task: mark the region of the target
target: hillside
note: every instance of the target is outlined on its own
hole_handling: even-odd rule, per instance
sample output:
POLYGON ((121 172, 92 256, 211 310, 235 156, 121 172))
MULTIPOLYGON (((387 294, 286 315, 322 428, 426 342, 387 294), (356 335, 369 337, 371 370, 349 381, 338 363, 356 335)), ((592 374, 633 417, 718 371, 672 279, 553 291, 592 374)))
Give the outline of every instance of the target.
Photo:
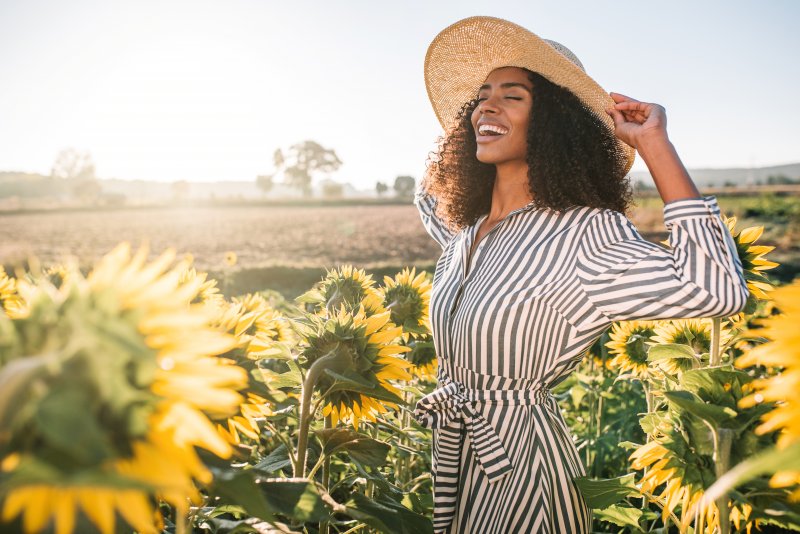
MULTIPOLYGON (((764 184, 769 176, 783 175, 796 180, 800 179, 800 163, 794 163, 782 165, 754 168, 733 168, 711 169, 699 168, 687 169, 691 177, 699 187, 722 187, 726 182, 738 185, 756 185, 760 182, 764 184)), ((645 184, 653 185, 653 179, 648 171, 634 171, 629 174, 633 181, 642 180, 645 184)))

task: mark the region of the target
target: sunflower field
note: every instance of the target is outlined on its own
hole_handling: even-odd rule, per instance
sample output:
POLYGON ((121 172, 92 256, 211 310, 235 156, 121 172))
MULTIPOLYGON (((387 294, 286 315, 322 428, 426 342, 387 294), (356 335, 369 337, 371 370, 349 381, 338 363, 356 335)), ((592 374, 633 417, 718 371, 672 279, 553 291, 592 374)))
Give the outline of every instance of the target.
MULTIPOLYGON (((411 417, 416 401, 436 387, 437 360, 429 325, 430 274, 407 268, 378 284, 362 270, 346 265, 332 270, 292 303, 271 290, 225 298, 217 282, 170 249, 151 261, 146 246, 136 251, 122 242, 85 273, 73 263, 43 266, 34 261, 12 274, 0 270, 0 532, 111 533, 273 533, 432 532, 431 433, 411 417)), ((616 323, 591 347, 578 370, 554 390, 588 472, 576 481, 595 514, 595 532, 765 532, 776 529, 800 530, 800 328, 800 281, 776 289, 763 272, 778 265, 765 258, 772 248, 756 244, 762 228, 736 230, 733 218, 727 219, 752 292, 745 312, 726 318, 616 323)))

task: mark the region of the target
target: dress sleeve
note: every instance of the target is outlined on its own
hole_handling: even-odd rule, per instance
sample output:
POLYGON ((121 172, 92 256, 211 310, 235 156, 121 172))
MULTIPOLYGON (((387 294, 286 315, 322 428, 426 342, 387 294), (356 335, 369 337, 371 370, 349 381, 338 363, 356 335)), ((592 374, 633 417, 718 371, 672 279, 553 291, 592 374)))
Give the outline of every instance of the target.
POLYGON ((645 240, 621 212, 605 209, 591 220, 581 241, 576 264, 581 286, 592 305, 611 321, 625 320, 712 317, 730 316, 743 310, 749 293, 734 242, 720 215, 720 210, 714 195, 671 201, 664 206, 664 222, 669 234, 670 250, 645 240))
POLYGON ((437 199, 425 190, 421 181, 415 192, 414 203, 418 210, 423 224, 426 230, 440 246, 444 249, 455 234, 445 225, 444 221, 435 214, 437 199))

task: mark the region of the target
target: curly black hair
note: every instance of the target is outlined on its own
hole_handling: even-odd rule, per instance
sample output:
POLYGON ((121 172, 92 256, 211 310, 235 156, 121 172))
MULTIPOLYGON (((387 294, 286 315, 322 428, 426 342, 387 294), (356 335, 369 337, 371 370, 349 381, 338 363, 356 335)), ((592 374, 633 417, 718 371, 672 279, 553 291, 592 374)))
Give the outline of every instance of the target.
MULTIPOLYGON (((614 133, 569 90, 551 82, 538 73, 525 69, 532 83, 534 94, 527 137, 528 186, 536 207, 561 211, 573 206, 607 208, 626 213, 632 203, 633 191, 630 178, 626 176, 626 159, 619 149, 614 133)), ((437 210, 448 226, 457 231, 473 224, 490 210, 495 176, 495 165, 480 162, 476 156, 477 144, 470 116, 478 103, 476 98, 461 106, 454 128, 438 139, 438 150, 430 154, 422 187, 438 200, 437 210)))

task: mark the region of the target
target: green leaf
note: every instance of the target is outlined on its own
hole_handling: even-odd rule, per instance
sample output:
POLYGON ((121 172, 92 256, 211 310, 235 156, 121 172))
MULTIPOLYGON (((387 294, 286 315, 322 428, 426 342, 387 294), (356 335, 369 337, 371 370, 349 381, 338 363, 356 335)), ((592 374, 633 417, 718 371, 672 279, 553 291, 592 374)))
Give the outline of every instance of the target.
POLYGON ((640 497, 641 493, 634 485, 634 473, 629 473, 619 477, 608 479, 591 479, 585 476, 577 477, 573 479, 587 503, 589 507, 599 509, 606 508, 616 503, 622 502, 626 497, 631 496, 640 497))
POLYGON ((601 520, 609 522, 622 527, 630 527, 639 532, 645 532, 640 525, 639 521, 643 514, 642 510, 628 506, 613 505, 607 508, 598 510, 593 510, 594 517, 601 520))
POLYGON ((360 493, 353 493, 345 504, 349 516, 383 532, 406 534, 433 533, 432 523, 427 517, 415 513, 399 504, 384 498, 380 502, 371 499, 360 493))
POLYGON ((259 484, 265 498, 272 508, 301 522, 317 522, 329 519, 330 515, 313 483, 304 479, 288 479, 270 478, 261 480, 259 484))
POLYGON ((307 291, 301 295, 295 298, 295 302, 303 304, 304 303, 308 303, 317 304, 325 301, 325 297, 321 291, 317 289, 312 289, 307 291))
POLYGON ((667 431, 673 426, 668 418, 660 413, 649 413, 646 415, 641 417, 639 421, 642 429, 646 434, 651 434, 657 430, 667 431))
POLYGON ((800 471, 800 442, 796 442, 782 450, 775 448, 767 449, 745 461, 738 464, 717 480, 705 493, 704 498, 714 501, 728 491, 754 478, 762 475, 773 474, 780 471, 800 471))
POLYGON ((292 463, 285 445, 281 444, 273 450, 263 459, 252 468, 266 474, 272 474, 292 465, 292 463))
POLYGON ((384 464, 387 456, 391 449, 389 445, 365 435, 346 428, 337 428, 335 429, 324 429, 315 431, 323 443, 323 452, 329 455, 337 452, 346 451, 352 459, 368 466, 378 467, 384 464))
POLYGON ((288 344, 283 342, 276 342, 268 348, 262 351, 252 352, 247 357, 263 359, 275 359, 286 360, 293 359, 294 357, 288 344))
POLYGON ((266 521, 274 520, 273 511, 256 483, 252 472, 223 470, 212 468, 214 479, 210 489, 211 494, 219 496, 226 504, 239 505, 250 515, 266 521))
POLYGON ((695 359, 696 355, 694 351, 690 346, 681 344, 660 344, 650 347, 648 353, 647 360, 650 362, 654 362, 667 359, 682 358, 695 359))
POLYGON ((302 377, 299 371, 291 370, 284 373, 279 373, 266 369, 260 369, 266 383, 272 388, 276 389, 288 387, 298 387, 302 385, 302 377))
POLYGON ((330 389, 329 393, 340 391, 352 391, 364 394, 375 399, 401 404, 405 402, 402 398, 387 390, 378 384, 374 384, 370 382, 357 373, 349 370, 343 373, 339 373, 327 368, 323 371, 337 381, 330 389))
POLYGON ((738 413, 730 408, 705 403, 694 394, 687 391, 672 391, 670 392, 664 392, 664 396, 670 401, 682 409, 699 418, 706 421, 717 429, 724 423, 735 417, 738 413))
POLYGON ((704 400, 717 404, 725 403, 731 407, 736 406, 736 400, 742 397, 742 385, 751 382, 752 378, 743 371, 718 368, 703 368, 689 370, 683 373, 680 381, 682 389, 693 392, 704 400), (725 391, 725 384, 729 385, 729 390, 725 391))
POLYGON ((30 397, 27 393, 34 379, 47 375, 47 367, 57 361, 57 354, 39 356, 33 356, 18 359, 5 364, 0 369, 0 429, 4 430, 12 428, 12 421, 20 412, 20 407, 30 397))
POLYGON ((36 423, 41 434, 49 445, 64 456, 58 460, 61 464, 96 465, 112 457, 114 453, 105 433, 99 426, 93 410, 89 391, 75 386, 52 390, 39 404, 36 416, 36 423))

